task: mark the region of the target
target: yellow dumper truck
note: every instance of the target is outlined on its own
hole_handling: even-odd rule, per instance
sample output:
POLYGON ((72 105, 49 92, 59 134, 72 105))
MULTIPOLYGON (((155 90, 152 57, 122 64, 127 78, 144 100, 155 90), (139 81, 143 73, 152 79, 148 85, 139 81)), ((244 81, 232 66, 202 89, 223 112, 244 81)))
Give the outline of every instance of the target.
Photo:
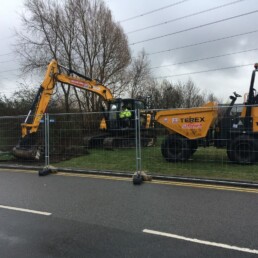
POLYGON ((161 146, 161 153, 166 160, 170 162, 186 161, 192 156, 199 146, 207 147, 212 146, 219 148, 226 148, 228 157, 233 162, 243 164, 250 164, 258 161, 258 96, 254 88, 255 76, 258 69, 258 64, 255 64, 255 68, 252 74, 250 86, 246 101, 243 106, 242 111, 240 115, 232 115, 231 112, 237 98, 241 96, 234 92, 234 96, 230 96, 231 102, 227 109, 222 115, 218 116, 219 112, 218 105, 214 102, 210 102, 201 107, 189 109, 165 110, 156 112, 155 121, 163 125, 169 131, 169 135, 166 137, 161 146))

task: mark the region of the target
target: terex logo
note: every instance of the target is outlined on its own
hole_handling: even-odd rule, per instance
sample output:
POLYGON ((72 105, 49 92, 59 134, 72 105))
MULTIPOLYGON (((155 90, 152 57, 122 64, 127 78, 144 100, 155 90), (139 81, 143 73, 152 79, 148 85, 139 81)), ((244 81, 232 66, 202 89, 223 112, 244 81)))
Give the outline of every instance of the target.
POLYGON ((181 118, 181 122, 184 123, 192 123, 199 122, 197 123, 204 122, 205 122, 205 117, 190 117, 186 118, 181 118))

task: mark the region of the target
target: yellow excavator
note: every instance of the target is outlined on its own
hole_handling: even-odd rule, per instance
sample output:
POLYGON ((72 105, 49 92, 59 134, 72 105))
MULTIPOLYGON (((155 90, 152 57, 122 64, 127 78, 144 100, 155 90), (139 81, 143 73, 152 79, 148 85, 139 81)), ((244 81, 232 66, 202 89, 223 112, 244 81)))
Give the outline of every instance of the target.
POLYGON ((114 147, 129 145, 135 142, 135 134, 134 111, 130 117, 131 123, 125 128, 121 128, 121 122, 119 116, 119 112, 122 108, 124 106, 130 107, 130 111, 138 110, 142 110, 140 117, 141 124, 140 124, 142 136, 141 140, 144 146, 151 146, 155 141, 155 137, 153 134, 151 123, 151 115, 144 111, 146 108, 144 100, 130 98, 124 99, 118 98, 114 98, 109 88, 101 84, 98 80, 94 80, 59 64, 56 60, 52 60, 49 64, 43 81, 38 91, 31 108, 28 113, 24 122, 21 126, 22 135, 17 145, 13 149, 13 153, 17 158, 28 159, 39 159, 40 155, 40 149, 37 142, 37 133, 42 119, 48 105, 57 83, 58 82, 67 84, 83 90, 89 91, 98 95, 107 103, 107 109, 103 113, 103 117, 100 122, 100 132, 91 136, 85 137, 84 142, 86 147, 94 147, 94 143, 103 144, 105 148, 110 149, 114 147), (68 73, 60 73, 60 68, 64 69, 68 73))

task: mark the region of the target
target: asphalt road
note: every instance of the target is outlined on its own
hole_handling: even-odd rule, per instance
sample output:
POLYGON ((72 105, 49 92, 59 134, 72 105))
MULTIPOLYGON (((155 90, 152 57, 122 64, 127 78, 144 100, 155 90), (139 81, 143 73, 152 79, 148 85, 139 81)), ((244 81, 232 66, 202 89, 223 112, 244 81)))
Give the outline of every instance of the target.
POLYGON ((145 183, 140 186, 134 186, 130 180, 118 178, 79 176, 59 173, 45 177, 38 177, 36 173, 23 171, 17 172, 0 169, 0 257, 169 257, 258 257, 258 190, 251 190, 245 189, 159 182, 145 183), (12 210, 19 208, 26 210, 12 210))

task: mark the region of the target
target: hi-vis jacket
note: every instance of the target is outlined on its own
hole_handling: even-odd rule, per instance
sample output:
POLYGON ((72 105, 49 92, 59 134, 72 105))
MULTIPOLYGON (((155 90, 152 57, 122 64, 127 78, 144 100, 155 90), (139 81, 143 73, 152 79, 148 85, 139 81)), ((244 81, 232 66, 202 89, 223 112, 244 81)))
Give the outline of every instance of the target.
POLYGON ((119 115, 119 116, 121 119, 124 118, 130 118, 131 116, 131 111, 127 110, 129 109, 124 109, 126 110, 121 111, 119 115))

